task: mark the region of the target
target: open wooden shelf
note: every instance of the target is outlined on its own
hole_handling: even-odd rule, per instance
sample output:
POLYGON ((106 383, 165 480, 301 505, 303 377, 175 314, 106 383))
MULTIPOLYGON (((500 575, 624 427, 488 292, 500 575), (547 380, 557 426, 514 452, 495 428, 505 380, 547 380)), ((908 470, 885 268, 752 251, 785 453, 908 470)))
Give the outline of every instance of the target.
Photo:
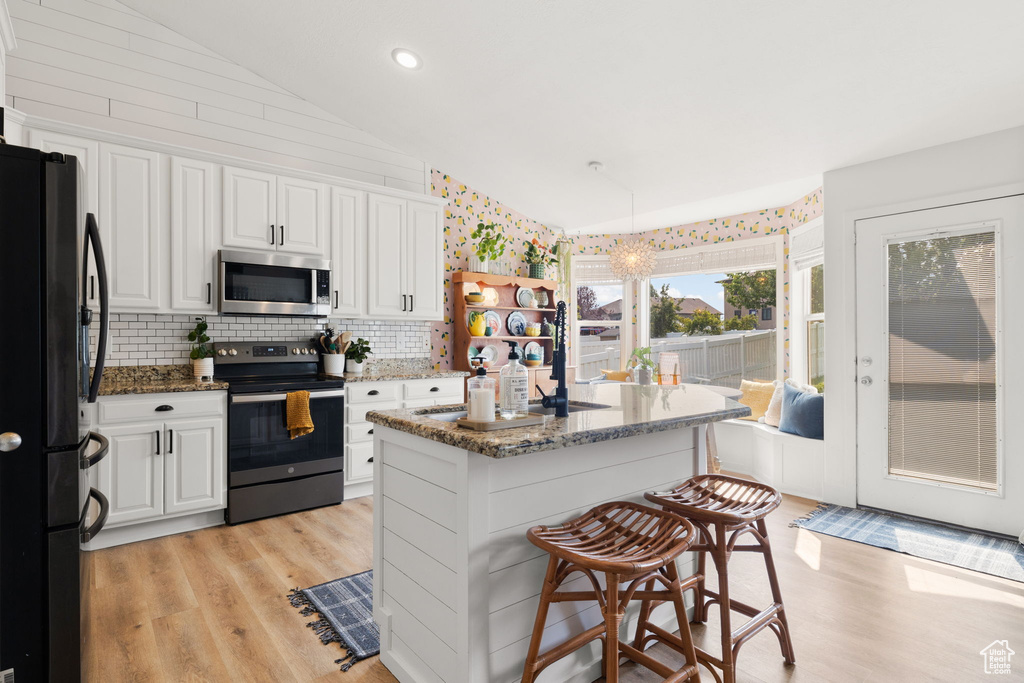
POLYGON ((466 303, 464 307, 468 310, 496 310, 519 311, 528 312, 535 311, 555 313, 557 308, 549 307, 539 307, 535 308, 516 306, 493 306, 470 304, 466 303))
POLYGON ((494 287, 503 287, 511 285, 533 289, 541 288, 552 291, 557 289, 558 285, 557 281, 515 276, 493 275, 495 274, 459 271, 452 273, 452 282, 456 284, 465 283, 473 283, 482 284, 494 287))
POLYGON ((482 339, 505 340, 550 340, 553 338, 549 336, 530 336, 526 335, 522 336, 498 335, 492 335, 488 336, 484 335, 476 336, 470 335, 469 339, 482 339))

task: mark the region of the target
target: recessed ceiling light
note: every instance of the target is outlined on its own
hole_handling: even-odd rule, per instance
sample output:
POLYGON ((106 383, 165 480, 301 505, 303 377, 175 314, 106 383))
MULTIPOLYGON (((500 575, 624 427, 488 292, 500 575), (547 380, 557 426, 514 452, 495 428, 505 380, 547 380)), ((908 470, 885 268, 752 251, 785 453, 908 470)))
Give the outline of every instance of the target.
POLYGON ((392 57, 396 63, 405 68, 413 70, 418 69, 422 66, 422 62, 419 56, 409 50, 402 48, 396 48, 391 53, 392 57))

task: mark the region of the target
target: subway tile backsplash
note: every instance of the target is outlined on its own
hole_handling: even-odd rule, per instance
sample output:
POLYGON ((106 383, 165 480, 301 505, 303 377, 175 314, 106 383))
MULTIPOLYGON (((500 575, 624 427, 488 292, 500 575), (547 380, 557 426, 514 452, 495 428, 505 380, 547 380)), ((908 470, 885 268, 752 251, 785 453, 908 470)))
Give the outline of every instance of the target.
MULTIPOLYGON (((429 358, 431 322, 417 322, 322 319, 300 317, 224 316, 208 316, 208 334, 214 342, 231 341, 306 341, 322 331, 328 323, 339 332, 350 331, 354 339, 360 337, 369 341, 372 352, 371 359, 410 359, 429 358)), ((108 341, 107 365, 113 366, 189 364, 190 345, 186 335, 195 326, 195 316, 186 314, 122 314, 110 314, 110 335, 108 341)), ((98 324, 93 324, 90 331, 93 358, 98 337, 98 324)))

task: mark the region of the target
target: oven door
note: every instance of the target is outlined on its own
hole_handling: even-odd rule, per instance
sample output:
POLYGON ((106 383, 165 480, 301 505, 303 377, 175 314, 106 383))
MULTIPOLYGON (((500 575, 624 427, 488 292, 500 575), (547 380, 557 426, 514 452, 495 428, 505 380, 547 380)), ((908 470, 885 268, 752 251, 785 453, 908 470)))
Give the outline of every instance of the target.
POLYGON ((344 389, 310 391, 310 412, 314 426, 314 432, 291 440, 286 421, 286 392, 259 394, 232 394, 229 410, 228 441, 229 487, 235 487, 277 481, 342 470, 344 458, 343 435, 344 403, 344 389))
POLYGON ((221 313, 285 315, 330 315, 330 261, 278 254, 221 250, 220 255, 220 281, 219 304, 221 313))

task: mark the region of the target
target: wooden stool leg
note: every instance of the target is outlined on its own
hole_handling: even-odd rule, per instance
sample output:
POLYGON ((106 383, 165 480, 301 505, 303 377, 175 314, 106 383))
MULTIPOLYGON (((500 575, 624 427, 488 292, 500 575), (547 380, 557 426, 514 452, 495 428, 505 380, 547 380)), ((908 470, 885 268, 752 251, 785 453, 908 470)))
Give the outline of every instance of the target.
POLYGON ((619 576, 608 573, 606 577, 606 602, 604 608, 604 613, 606 628, 606 633, 604 643, 604 667, 606 683, 619 683, 619 629, 623 616, 619 603, 619 576))
POLYGON ((781 629, 777 633, 784 658, 787 663, 795 664, 795 655, 788 622, 783 603, 778 578, 776 571, 765 521, 762 519, 757 521, 757 530, 763 539, 760 543, 762 550, 774 603, 778 606, 778 618, 781 629))
MULTIPOLYGON (((645 650, 643 642, 647 632, 647 627, 652 609, 652 600, 643 600, 641 606, 638 618, 636 634, 633 643, 633 647, 641 651, 645 650)), ((655 580, 652 579, 644 585, 644 590, 651 591, 655 588, 655 580)))
POLYGON ((697 571, 700 577, 694 588, 695 601, 694 602, 694 612, 692 623, 704 623, 707 619, 707 608, 706 601, 705 584, 707 572, 706 562, 708 553, 702 550, 697 552, 698 560, 698 567, 697 571))
MULTIPOLYGON (((682 642, 686 663, 699 667, 688 619, 687 618, 684 598, 676 562, 672 561, 666 567, 668 578, 671 582, 670 590, 675 608, 676 616, 679 627, 679 635, 682 642)), ((700 682, 699 672, 694 674, 689 680, 700 682)))
POLYGON ((552 555, 549 560, 548 568, 542 590, 533 632, 524 667, 522 683, 530 683, 534 680, 536 663, 543 635, 550 602, 550 597, 557 587, 555 579, 559 559, 552 555))
POLYGON ((715 524, 715 543, 714 548, 711 552, 718 576, 718 588, 722 653, 721 657, 723 665, 723 683, 735 683, 735 659, 733 649, 731 621, 731 602, 729 590, 728 569, 728 549, 727 544, 728 534, 723 524, 715 524))

